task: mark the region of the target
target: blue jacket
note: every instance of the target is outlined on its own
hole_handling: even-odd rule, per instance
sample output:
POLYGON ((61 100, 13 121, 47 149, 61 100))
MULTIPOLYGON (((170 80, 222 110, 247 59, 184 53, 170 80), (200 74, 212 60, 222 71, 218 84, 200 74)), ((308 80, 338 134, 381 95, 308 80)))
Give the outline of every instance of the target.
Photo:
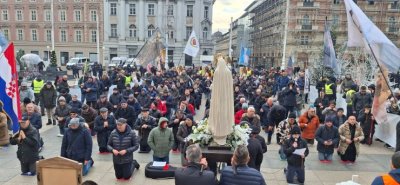
POLYGON ((235 185, 239 184, 248 185, 266 185, 266 183, 261 173, 255 169, 251 168, 246 165, 242 165, 244 166, 238 166, 236 172, 237 170, 237 174, 234 174, 234 172, 232 166, 228 166, 224 168, 221 174, 220 181, 219 185, 235 185))
MULTIPOLYGON (((390 176, 394 178, 394 180, 396 180, 400 185, 400 169, 393 169, 395 170, 391 170, 389 173, 390 176)), ((382 176, 379 176, 375 178, 371 185, 385 185, 383 181, 382 176)))
POLYGON ((72 108, 78 109, 79 114, 81 111, 82 106, 82 102, 78 100, 76 101, 72 101, 72 100, 68 103, 71 107, 72 108))
POLYGON ((33 127, 37 129, 38 130, 42 128, 42 122, 41 115, 37 113, 34 113, 30 115, 27 114, 29 113, 24 113, 23 116, 28 116, 29 118, 29 120, 33 127))
POLYGON ((305 79, 303 76, 302 78, 298 78, 296 81, 296 85, 298 86, 300 90, 304 90, 305 80, 305 79))
POLYGON ((81 125, 76 129, 67 129, 65 133, 62 141, 61 152, 61 156, 67 158, 80 162, 84 162, 86 160, 91 160, 92 148, 93 145, 91 135, 88 130, 81 125))
POLYGON ((97 101, 97 93, 98 87, 96 83, 94 82, 91 83, 87 82, 84 85, 83 90, 90 88, 90 91, 88 92, 84 91, 84 92, 86 95, 86 101, 97 101))
POLYGON ((333 154, 334 150, 334 148, 339 142, 339 138, 338 128, 334 126, 333 126, 330 128, 328 128, 324 125, 318 128, 315 135, 317 142, 318 140, 317 151, 319 152, 329 154, 333 154), (330 140, 332 141, 332 145, 324 145, 324 141, 327 141, 330 140))
POLYGON ((279 91, 283 89, 285 86, 286 88, 290 80, 288 76, 280 76, 277 81, 278 89, 279 91))

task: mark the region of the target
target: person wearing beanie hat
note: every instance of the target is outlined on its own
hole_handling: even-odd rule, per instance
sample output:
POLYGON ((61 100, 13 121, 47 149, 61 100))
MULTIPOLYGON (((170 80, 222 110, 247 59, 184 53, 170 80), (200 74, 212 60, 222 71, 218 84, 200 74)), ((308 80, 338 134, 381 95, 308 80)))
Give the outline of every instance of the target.
POLYGON ((287 183, 293 184, 294 182, 294 177, 296 173, 298 182, 303 184, 305 180, 305 170, 304 165, 305 161, 305 157, 307 157, 309 153, 308 147, 306 141, 300 137, 301 133, 300 127, 296 126, 294 126, 291 131, 291 137, 284 142, 283 147, 283 151, 287 157, 287 162, 286 177, 287 183))
POLYGON ((184 121, 180 123, 176 136, 176 138, 179 142, 179 150, 181 153, 181 162, 182 166, 186 166, 188 165, 188 161, 186 159, 186 150, 189 145, 189 141, 186 138, 191 134, 193 130, 193 126, 197 126, 198 125, 194 122, 193 117, 192 115, 187 115, 184 121))
POLYGON ((109 115, 108 109, 104 107, 100 109, 100 115, 99 115, 95 118, 94 125, 94 129, 97 133, 97 140, 100 154, 103 154, 108 153, 107 144, 108 139, 112 131, 115 129, 116 125, 116 121, 114 117, 115 116, 109 115))
POLYGON ((133 157, 133 153, 139 148, 139 140, 136 134, 132 129, 127 123, 128 120, 120 117, 117 121, 117 127, 111 132, 110 137, 108 141, 107 146, 108 151, 113 152, 113 161, 116 179, 120 179, 129 180, 133 173, 135 168, 139 169, 140 165, 137 162, 133 157))
POLYGON ((287 139, 289 139, 291 135, 291 131, 294 126, 298 126, 298 124, 296 121, 296 114, 294 113, 290 113, 288 118, 285 120, 281 121, 278 125, 276 130, 277 134, 277 141, 280 146, 280 148, 279 152, 281 160, 286 160, 286 156, 284 152, 283 151, 283 145, 287 139))
MULTIPOLYGON (((252 129, 248 142, 247 148, 249 152, 250 159, 248 163, 248 166, 257 170, 260 171, 261 164, 263 160, 263 154, 264 152, 262 144, 258 138, 255 136, 258 136, 258 133, 260 133, 260 127, 254 126, 252 126, 251 129, 252 129)), ((264 142, 265 147, 266 147, 265 143, 265 139, 264 142)), ((241 124, 243 123, 242 121, 241 124)))
POLYGON ((138 133, 140 137, 140 148, 139 153, 149 153, 151 150, 150 146, 148 144, 148 137, 150 132, 153 128, 157 127, 157 123, 155 118, 150 116, 148 108, 143 108, 140 115, 136 120, 135 124, 135 129, 138 130, 138 133))
MULTIPOLYGON (((53 124, 56 122, 56 118, 54 115, 55 108, 57 103, 57 92, 51 82, 47 82, 45 86, 40 90, 40 95, 39 93, 40 101, 40 106, 42 106, 45 108, 47 117, 48 119, 48 125, 53 124)), ((39 103, 39 102, 35 102, 38 103, 39 103)), ((44 113, 43 111, 42 114, 44 113)))
POLYGON ((79 118, 72 118, 68 124, 68 129, 66 129, 62 142, 61 149, 61 156, 78 162, 82 164, 82 173, 85 177, 89 171, 93 164, 93 160, 91 156, 92 154, 92 150, 93 144, 91 136, 89 130, 83 126, 83 124, 79 118))
POLYGON ((371 145, 373 140, 373 136, 375 131, 375 126, 377 123, 372 113, 371 106, 370 104, 366 104, 364 107, 364 110, 359 113, 358 119, 357 119, 360 124, 360 125, 363 130, 363 131, 365 138, 364 140, 359 143, 363 144, 366 144, 371 145))
MULTIPOLYGON (((58 106, 56 107, 54 115, 58 123, 59 128, 59 132, 58 137, 62 137, 64 134, 65 128, 69 127, 68 126, 67 119, 70 114, 71 110, 71 107, 67 104, 66 103, 65 98, 61 96, 59 99, 58 104, 58 106)), ((54 125, 57 123, 53 122, 53 126, 54 125)), ((52 123, 47 123, 50 124, 52 123)))
POLYGON ((325 123, 324 125, 319 127, 315 135, 318 143, 317 146, 318 156, 319 160, 323 163, 330 163, 332 160, 332 156, 334 152, 334 148, 338 145, 339 139, 339 135, 338 128, 332 125, 335 120, 336 122, 335 117, 329 116, 325 118, 325 123))

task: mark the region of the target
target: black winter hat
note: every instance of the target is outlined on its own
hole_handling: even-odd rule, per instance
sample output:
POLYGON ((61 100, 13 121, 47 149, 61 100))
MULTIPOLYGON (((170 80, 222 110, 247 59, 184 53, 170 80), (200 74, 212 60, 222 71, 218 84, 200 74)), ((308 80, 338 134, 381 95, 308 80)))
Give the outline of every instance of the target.
POLYGON ((293 112, 291 112, 288 117, 289 118, 296 118, 296 114, 293 112))
POLYGON ((290 134, 293 134, 291 135, 296 134, 301 134, 301 131, 299 127, 298 126, 294 126, 291 131, 290 134))

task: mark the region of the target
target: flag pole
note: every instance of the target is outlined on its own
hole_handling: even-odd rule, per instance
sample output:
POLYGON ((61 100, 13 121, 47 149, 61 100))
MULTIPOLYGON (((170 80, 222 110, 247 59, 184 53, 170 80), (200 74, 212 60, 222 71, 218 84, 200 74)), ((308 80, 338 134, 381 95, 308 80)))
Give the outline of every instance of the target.
MULTIPOLYGON (((356 25, 360 33, 362 34, 366 41, 368 45, 369 49, 371 52, 378 67, 391 93, 392 97, 397 101, 397 98, 395 97, 393 92, 391 88, 390 89, 390 84, 389 84, 387 79, 384 73, 383 72, 382 68, 378 61, 374 51, 373 50, 368 39, 367 40, 364 34, 354 20, 353 16, 352 18, 352 22, 353 20, 354 25, 356 25)), ((351 9, 350 14, 352 17, 352 11, 351 9)))

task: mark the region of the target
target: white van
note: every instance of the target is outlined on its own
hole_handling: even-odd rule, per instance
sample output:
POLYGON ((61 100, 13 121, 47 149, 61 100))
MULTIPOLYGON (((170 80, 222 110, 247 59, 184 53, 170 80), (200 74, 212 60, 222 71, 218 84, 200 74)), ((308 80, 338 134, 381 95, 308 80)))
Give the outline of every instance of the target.
POLYGON ((87 57, 73 57, 75 58, 71 58, 67 64, 66 63, 67 70, 71 70, 72 68, 72 66, 76 66, 80 69, 83 69, 83 65, 84 66, 87 61, 88 65, 90 65, 90 59, 87 57))
POLYGON ((126 57, 113 57, 109 64, 108 63, 108 67, 116 67, 123 66, 126 62, 128 58, 126 57))

